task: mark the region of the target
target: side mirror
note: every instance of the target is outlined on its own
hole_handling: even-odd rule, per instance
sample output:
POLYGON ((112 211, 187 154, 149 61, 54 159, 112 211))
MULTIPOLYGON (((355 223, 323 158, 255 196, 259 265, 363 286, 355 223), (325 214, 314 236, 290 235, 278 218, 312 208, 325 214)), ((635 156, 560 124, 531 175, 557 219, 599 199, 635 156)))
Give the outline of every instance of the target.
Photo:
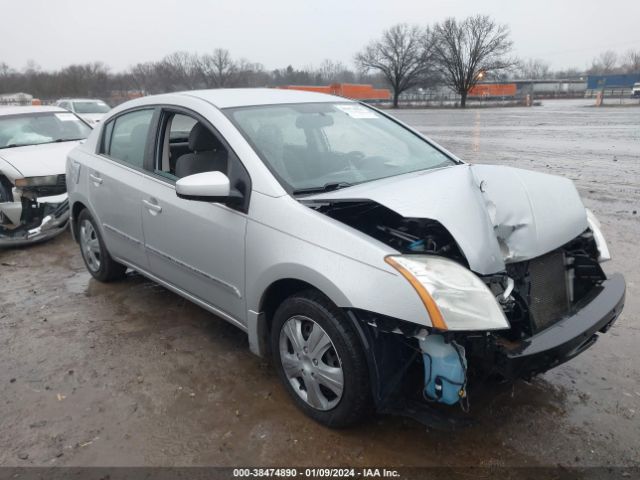
POLYGON ((178 197, 186 199, 213 202, 225 202, 228 198, 231 192, 229 179, 223 172, 216 171, 195 174, 184 177, 180 179, 176 182, 176 193, 178 197))

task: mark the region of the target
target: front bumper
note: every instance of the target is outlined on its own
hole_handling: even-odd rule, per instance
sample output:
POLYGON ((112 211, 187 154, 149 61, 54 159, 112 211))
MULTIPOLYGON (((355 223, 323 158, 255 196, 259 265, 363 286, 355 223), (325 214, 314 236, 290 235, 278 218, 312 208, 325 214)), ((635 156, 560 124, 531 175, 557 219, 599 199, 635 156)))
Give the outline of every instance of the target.
POLYGON ((48 240, 62 233, 67 227, 70 215, 69 203, 67 199, 56 205, 54 209, 43 218, 38 226, 28 229, 20 227, 12 230, 4 229, 0 228, 0 247, 13 247, 26 245, 48 240))
POLYGON ((626 287, 624 276, 615 274, 593 290, 591 294, 576 307, 573 314, 527 339, 516 347, 502 347, 499 371, 508 378, 526 378, 546 371, 573 358, 594 344, 598 337, 597 332, 606 332, 618 317, 624 306, 626 287))

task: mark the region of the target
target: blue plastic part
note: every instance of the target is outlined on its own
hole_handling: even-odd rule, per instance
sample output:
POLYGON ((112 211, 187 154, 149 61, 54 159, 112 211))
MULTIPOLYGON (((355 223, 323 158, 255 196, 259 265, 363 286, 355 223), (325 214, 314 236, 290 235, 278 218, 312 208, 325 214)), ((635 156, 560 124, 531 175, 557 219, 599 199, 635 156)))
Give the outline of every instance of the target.
POLYGON ((424 249, 424 240, 416 240, 409 245, 409 250, 414 251, 423 251, 424 249))
POLYGON ((465 396, 467 366, 464 348, 452 342, 446 343, 443 335, 430 335, 420 341, 425 371, 425 381, 424 394, 431 400, 450 405, 457 403, 465 396))

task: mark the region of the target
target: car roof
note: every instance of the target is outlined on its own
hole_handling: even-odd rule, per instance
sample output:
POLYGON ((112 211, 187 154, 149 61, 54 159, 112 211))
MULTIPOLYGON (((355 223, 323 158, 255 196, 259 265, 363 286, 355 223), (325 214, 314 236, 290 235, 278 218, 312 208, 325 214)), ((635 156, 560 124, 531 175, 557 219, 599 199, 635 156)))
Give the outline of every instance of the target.
POLYGON ((67 111, 59 107, 53 106, 0 106, 0 116, 4 116, 24 114, 33 113, 39 113, 52 112, 67 113, 67 111))
POLYGON ((233 88, 229 89, 222 89, 200 90, 182 92, 178 92, 179 95, 184 95, 199 98, 208 102, 219 108, 227 108, 264 105, 300 103, 339 102, 350 102, 351 100, 331 95, 320 93, 288 89, 268 88, 233 88))

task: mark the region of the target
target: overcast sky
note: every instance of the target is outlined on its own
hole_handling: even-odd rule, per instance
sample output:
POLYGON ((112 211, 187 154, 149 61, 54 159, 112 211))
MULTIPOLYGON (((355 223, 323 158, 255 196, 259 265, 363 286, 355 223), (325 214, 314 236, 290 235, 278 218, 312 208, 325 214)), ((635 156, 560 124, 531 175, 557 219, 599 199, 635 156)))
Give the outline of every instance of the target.
POLYGON ((203 53, 218 47, 228 48, 234 57, 262 63, 268 69, 283 67, 289 64, 299 67, 318 64, 325 58, 340 60, 350 65, 354 54, 364 45, 394 23, 403 22, 426 24, 452 16, 459 18, 479 13, 487 14, 510 26, 517 57, 546 59, 556 69, 573 66, 583 68, 589 65, 591 58, 603 50, 613 49, 622 53, 631 48, 640 49, 640 1, 563 0, 385 0, 119 0, 3 0, 0 4, 0 61, 22 69, 30 58, 47 70, 74 63, 101 60, 117 71, 141 61, 156 60, 168 53, 179 50, 203 53))

